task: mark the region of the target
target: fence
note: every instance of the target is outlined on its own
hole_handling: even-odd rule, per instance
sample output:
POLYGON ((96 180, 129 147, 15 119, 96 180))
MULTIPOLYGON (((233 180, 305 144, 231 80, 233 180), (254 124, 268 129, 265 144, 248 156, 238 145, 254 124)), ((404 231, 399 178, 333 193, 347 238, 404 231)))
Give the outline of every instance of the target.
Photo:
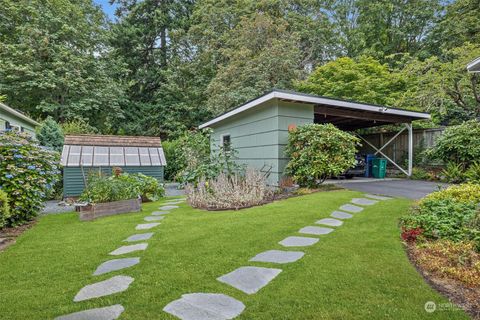
MULTIPOLYGON (((441 135, 445 128, 441 126, 440 128, 420 129, 413 129, 413 136, 414 164, 418 162, 420 151, 433 146, 437 138, 441 135)), ((386 147, 382 151, 395 162, 402 165, 408 160, 408 131, 406 130, 386 147)), ((383 146, 385 142, 389 141, 397 132, 389 132, 385 133, 364 134, 361 136, 377 147, 383 146)), ((368 144, 364 143, 360 149, 360 153, 363 154, 376 153, 368 144)))

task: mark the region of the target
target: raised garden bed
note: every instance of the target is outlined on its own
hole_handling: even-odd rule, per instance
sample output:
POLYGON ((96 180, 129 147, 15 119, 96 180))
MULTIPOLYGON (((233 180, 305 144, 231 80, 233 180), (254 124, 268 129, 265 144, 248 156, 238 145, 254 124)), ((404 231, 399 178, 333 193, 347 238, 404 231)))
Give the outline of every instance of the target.
POLYGON ((106 203, 90 204, 83 206, 76 206, 76 210, 79 214, 80 220, 85 221, 93 220, 99 217, 114 215, 125 213, 133 212, 137 212, 141 211, 141 199, 131 199, 127 200, 124 200, 106 203))

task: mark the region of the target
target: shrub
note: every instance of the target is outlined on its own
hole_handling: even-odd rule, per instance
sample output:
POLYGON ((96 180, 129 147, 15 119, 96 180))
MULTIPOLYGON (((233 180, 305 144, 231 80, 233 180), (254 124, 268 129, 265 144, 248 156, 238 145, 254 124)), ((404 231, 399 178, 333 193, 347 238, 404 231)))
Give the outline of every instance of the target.
POLYGON ((126 173, 118 175, 118 179, 122 180, 130 184, 132 188, 136 191, 136 193, 142 197, 142 201, 156 201, 163 197, 165 192, 163 187, 156 178, 144 175, 140 173, 136 174, 129 174, 126 173))
POLYGON ((421 204, 426 201, 435 200, 447 200, 449 199, 461 202, 472 202, 476 204, 480 203, 480 185, 477 184, 465 183, 466 184, 454 185, 442 190, 429 194, 420 201, 420 205, 421 204))
POLYGON ((457 164, 452 162, 449 162, 446 167, 442 170, 441 175, 442 176, 444 181, 451 183, 460 183, 465 181, 465 176, 461 164, 457 164))
POLYGON ((61 125, 63 132, 65 135, 86 134, 94 134, 99 133, 97 129, 93 127, 85 121, 81 119, 77 119, 69 122, 64 123, 61 125))
POLYGON ((473 183, 480 184, 480 162, 474 162, 465 173, 464 175, 467 181, 473 183))
POLYGON ((402 232, 401 236, 404 241, 409 242, 416 242, 417 238, 421 236, 423 232, 423 229, 419 228, 420 227, 409 229, 405 228, 402 228, 402 232))
POLYGON ((47 117, 45 121, 43 121, 36 131, 36 135, 39 142, 42 146, 48 147, 56 151, 61 151, 63 147, 64 141, 64 135, 60 125, 56 122, 51 117, 47 117))
POLYGON ((190 205, 197 208, 212 209, 237 209, 262 204, 273 193, 267 186, 265 175, 259 171, 248 167, 244 175, 237 173, 230 175, 221 172, 217 177, 209 180, 202 180, 196 185, 192 184, 188 184, 186 188, 187 195, 187 199, 190 205))
POLYGON ((7 194, 4 191, 0 190, 0 229, 4 227, 6 224, 8 217, 9 219, 10 213, 9 202, 7 194))
POLYGON ((10 226, 26 222, 36 216, 43 206, 43 202, 52 188, 60 178, 58 169, 59 153, 40 147, 27 133, 7 132, 0 132, 0 184, 4 192, 8 194, 11 213, 6 224, 10 226))
POLYGON ((178 166, 182 169, 178 175, 182 177, 186 175, 184 171, 189 171, 194 170, 198 167, 209 163, 210 159, 210 141, 211 129, 205 129, 200 131, 186 131, 178 140, 179 154, 178 152, 176 160, 178 162, 178 166))
POLYGON ((359 143, 359 139, 351 134, 340 130, 331 124, 320 125, 318 124, 307 124, 296 129, 290 132, 288 144, 286 148, 286 153, 290 160, 286 167, 286 173, 292 176, 295 181, 302 186, 310 187, 314 187, 321 183, 329 176, 341 174, 351 167, 355 165, 355 159, 356 147, 359 143))
POLYGON ((428 180, 432 177, 431 176, 428 171, 420 167, 414 167, 412 170, 412 174, 410 178, 414 180, 428 180))
POLYGON ((170 141, 163 141, 162 145, 167 163, 167 165, 165 168, 165 180, 170 181, 174 181, 177 177, 180 172, 186 167, 186 163, 183 160, 181 153, 181 145, 179 140, 172 140, 170 141))
POLYGON ((467 169, 472 164, 480 158, 480 139, 478 138, 480 135, 480 122, 476 120, 470 120, 460 125, 448 127, 437 140, 433 148, 428 151, 428 155, 433 158, 441 160, 446 163, 453 162, 460 165, 463 170, 467 169))

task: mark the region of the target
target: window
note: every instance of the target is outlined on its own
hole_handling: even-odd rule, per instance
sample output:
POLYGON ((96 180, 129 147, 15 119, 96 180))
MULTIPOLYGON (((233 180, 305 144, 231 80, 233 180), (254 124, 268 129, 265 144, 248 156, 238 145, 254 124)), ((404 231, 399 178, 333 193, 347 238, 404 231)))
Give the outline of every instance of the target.
POLYGON ((11 130, 11 126, 9 122, 7 120, 5 123, 5 130, 11 130))
POLYGON ((222 146, 225 152, 226 151, 230 151, 231 147, 231 138, 229 134, 225 134, 227 135, 222 135, 222 146))

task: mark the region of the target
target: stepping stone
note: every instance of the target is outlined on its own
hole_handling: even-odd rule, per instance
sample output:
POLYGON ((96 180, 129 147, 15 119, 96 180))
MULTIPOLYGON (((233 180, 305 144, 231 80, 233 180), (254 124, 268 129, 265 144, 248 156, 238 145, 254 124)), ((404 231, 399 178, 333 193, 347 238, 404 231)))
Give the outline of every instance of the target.
POLYGON ((320 224, 337 227, 342 225, 343 223, 343 221, 338 220, 331 218, 325 218, 320 220, 319 220, 314 223, 319 224, 320 224))
POLYGON ((282 246, 287 247, 299 247, 310 246, 318 242, 319 240, 318 238, 304 237, 290 236, 279 242, 282 246))
POLYGON ((345 212, 339 211, 334 211, 330 216, 334 218, 341 219, 349 219, 353 217, 353 215, 345 212))
POLYGON ((174 205, 179 204, 184 202, 182 201, 168 201, 170 202, 166 202, 161 205, 174 205))
POLYGON ((179 299, 171 302, 162 310, 177 317, 184 320, 222 320, 233 319, 242 313, 246 306, 241 302, 229 296, 223 294, 201 293, 194 293, 190 294, 185 294, 179 299))
POLYGON ((98 308, 77 312, 55 318, 55 320, 114 320, 118 318, 122 314, 124 310, 123 306, 119 304, 115 305, 109 306, 108 307, 98 308))
POLYGON ((255 262, 264 262, 279 263, 281 264, 294 262, 298 260, 304 256, 305 252, 295 251, 270 250, 256 255, 256 256, 249 260, 255 262))
POLYGON ((135 229, 138 230, 147 230, 155 227, 161 224, 159 223, 148 223, 144 224, 141 224, 137 225, 135 229))
POLYGON ((331 232, 335 230, 331 228, 321 227, 312 226, 308 226, 299 230, 299 233, 308 234, 319 235, 323 235, 331 233, 331 232))
POLYGON ((146 243, 138 243, 140 244, 129 245, 123 246, 109 253, 109 255, 120 255, 125 254, 136 251, 144 250, 147 248, 148 244, 146 243))
POLYGON ((350 204, 345 204, 340 207, 341 210, 349 212, 356 213, 360 212, 364 210, 364 208, 350 204))
POLYGON ((153 235, 155 233, 145 233, 141 234, 136 234, 131 236, 124 240, 122 241, 127 242, 144 241, 150 239, 153 235))
POLYGON ((370 198, 378 200, 388 200, 393 198, 390 197, 382 196, 378 195, 370 194, 365 194, 364 196, 368 198, 370 198))
POLYGON ((255 267, 248 266, 246 267, 241 267, 227 274, 216 279, 223 283, 230 285, 235 288, 242 291, 247 294, 253 294, 255 293, 265 286, 277 276, 277 275, 283 271, 280 269, 271 268, 255 267))
POLYGON ((148 216, 143 219, 146 221, 159 221, 165 218, 163 217, 165 216, 148 216))
POLYGON ((167 206, 163 206, 158 209, 163 210, 170 210, 174 209, 179 208, 179 206, 173 205, 165 205, 167 206))
POLYGON ((99 275, 114 271, 120 270, 126 268, 133 266, 139 263, 141 258, 137 257, 132 258, 116 259, 115 259, 107 261, 101 264, 96 270, 93 274, 94 275, 99 275))
POLYGON ((114 276, 112 278, 86 286, 80 290, 74 298, 73 301, 76 302, 82 301, 113 294, 125 291, 134 280, 134 278, 126 276, 114 276))
POLYGON ((379 202, 377 201, 365 198, 354 198, 350 201, 353 203, 357 205, 373 205, 379 202))
POLYGON ((168 214, 171 212, 168 211, 155 211, 151 213, 151 215, 156 216, 168 214))

